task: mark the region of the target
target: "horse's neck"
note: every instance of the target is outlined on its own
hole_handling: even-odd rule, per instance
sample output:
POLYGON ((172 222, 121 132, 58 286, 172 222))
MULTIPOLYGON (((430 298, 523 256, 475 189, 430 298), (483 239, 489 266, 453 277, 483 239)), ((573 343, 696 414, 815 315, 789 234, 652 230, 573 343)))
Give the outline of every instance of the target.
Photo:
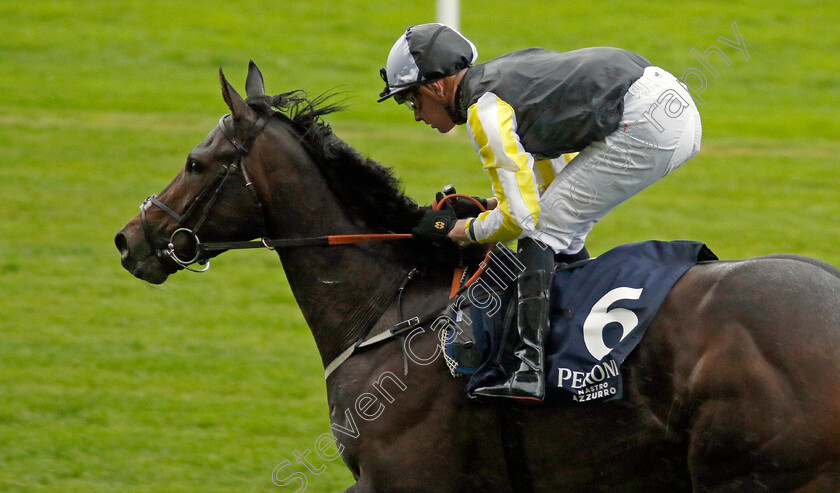
MULTIPOLYGON (((387 306, 394 306, 398 287, 405 279, 416 261, 403 241, 391 241, 382 243, 283 249, 279 253, 291 288, 314 337, 324 363, 328 363, 360 338, 387 306)), ((280 238, 354 234, 381 233, 383 228, 367 222, 376 219, 360 219, 358 208, 342 202, 353 198, 341 198, 326 180, 337 179, 320 171, 303 150, 295 154, 287 151, 299 137, 294 131, 285 136, 279 135, 273 156, 285 156, 275 167, 268 167, 267 183, 286 184, 275 187, 264 209, 268 214, 268 234, 280 238)), ((435 286, 444 285, 442 271, 430 267, 411 284, 414 291, 404 305, 407 313, 425 308, 416 301, 426 296, 438 296, 435 286)), ((342 187, 355 186, 351 183, 337 183, 342 187)), ((368 190, 358 189, 356 194, 365 194, 368 190)), ((344 159, 355 159, 351 154, 344 159)))
POLYGON ((405 268, 393 262, 377 261, 377 255, 367 248, 355 246, 337 246, 333 247, 320 247, 281 252, 280 256, 293 293, 312 332, 324 363, 328 363, 362 335, 365 330, 392 301, 402 277, 406 275, 405 268))
MULTIPOLYGON (((411 268, 400 256, 399 247, 392 242, 360 245, 330 246, 283 249, 279 254, 293 293, 312 332, 325 366, 358 339, 387 305, 393 303, 398 287, 411 268)), ((351 219, 336 198, 330 194, 324 193, 317 197, 299 198, 292 212, 285 206, 284 218, 275 218, 269 232, 276 237, 310 237, 337 234, 372 233, 369 228, 351 219)), ((282 210, 272 206, 269 210, 282 210)))

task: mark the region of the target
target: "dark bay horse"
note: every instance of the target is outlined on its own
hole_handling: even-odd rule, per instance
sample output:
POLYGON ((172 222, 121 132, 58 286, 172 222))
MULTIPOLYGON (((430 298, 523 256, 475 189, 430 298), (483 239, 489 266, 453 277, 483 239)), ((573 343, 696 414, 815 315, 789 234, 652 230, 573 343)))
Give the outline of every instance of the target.
MULTIPOLYGON (((840 270, 820 261, 790 254, 703 264, 690 269, 673 288, 642 343, 623 364, 625 395, 620 401, 525 408, 470 401, 463 392, 464 380, 452 379, 438 354, 438 336, 427 328, 353 353, 326 378, 332 426, 343 459, 357 481, 347 491, 741 491, 840 491, 840 270)), ((223 96, 231 111, 189 155, 182 170, 161 194, 144 202, 143 211, 115 236, 124 267, 138 278, 160 284, 171 274, 219 252, 196 247, 198 242, 223 245, 259 237, 293 239, 349 234, 408 233, 423 211, 401 192, 390 171, 361 156, 334 135, 319 118, 336 108, 286 94, 268 98, 260 72, 252 63, 246 84, 247 102, 221 77, 223 96)), ((327 368, 364 334, 379 334, 402 320, 447 303, 452 270, 452 251, 414 240, 277 249, 287 276, 327 368)))

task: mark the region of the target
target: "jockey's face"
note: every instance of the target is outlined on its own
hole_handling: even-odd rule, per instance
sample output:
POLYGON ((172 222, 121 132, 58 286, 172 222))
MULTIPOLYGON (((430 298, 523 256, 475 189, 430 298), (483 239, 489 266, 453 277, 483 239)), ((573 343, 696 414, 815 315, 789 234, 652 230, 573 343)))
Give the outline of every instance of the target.
POLYGON ((448 133, 455 125, 445 108, 444 98, 439 93, 442 87, 437 87, 441 83, 438 81, 427 85, 421 86, 414 96, 413 105, 415 121, 422 121, 442 133, 448 133))

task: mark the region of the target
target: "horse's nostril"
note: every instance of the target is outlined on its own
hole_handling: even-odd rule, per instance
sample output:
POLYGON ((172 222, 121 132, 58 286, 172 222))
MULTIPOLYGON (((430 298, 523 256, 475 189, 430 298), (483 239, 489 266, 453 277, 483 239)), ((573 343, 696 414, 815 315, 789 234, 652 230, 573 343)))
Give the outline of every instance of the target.
POLYGON ((124 258, 129 253, 128 242, 125 234, 121 231, 115 236, 115 245, 124 258))

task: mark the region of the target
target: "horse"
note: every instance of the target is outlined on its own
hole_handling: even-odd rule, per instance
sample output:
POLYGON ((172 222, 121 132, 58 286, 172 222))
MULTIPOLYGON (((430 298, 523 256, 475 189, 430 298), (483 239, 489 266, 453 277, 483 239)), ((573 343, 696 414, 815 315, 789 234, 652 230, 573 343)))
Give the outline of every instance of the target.
POLYGON ((483 491, 840 491, 840 270, 820 260, 790 254, 701 263, 691 268, 674 284, 641 343, 622 364, 625 394, 621 400, 599 403, 548 404, 534 407, 473 400, 464 393, 464 381, 451 377, 440 357, 439 336, 427 327, 362 348, 356 343, 447 303, 457 248, 404 238, 425 210, 403 193, 391 169, 360 155, 331 131, 322 117, 339 108, 320 97, 310 100, 297 91, 267 97, 261 72, 250 63, 244 100, 219 71, 223 97, 230 111, 190 153, 174 180, 158 195, 150 197, 114 239, 124 268, 143 281, 160 284, 180 269, 195 270, 221 252, 260 237, 255 246, 274 246, 328 373, 326 382, 333 443, 355 479, 348 492, 483 491), (310 239, 334 235, 376 235, 403 234, 400 240, 336 245, 310 239))

